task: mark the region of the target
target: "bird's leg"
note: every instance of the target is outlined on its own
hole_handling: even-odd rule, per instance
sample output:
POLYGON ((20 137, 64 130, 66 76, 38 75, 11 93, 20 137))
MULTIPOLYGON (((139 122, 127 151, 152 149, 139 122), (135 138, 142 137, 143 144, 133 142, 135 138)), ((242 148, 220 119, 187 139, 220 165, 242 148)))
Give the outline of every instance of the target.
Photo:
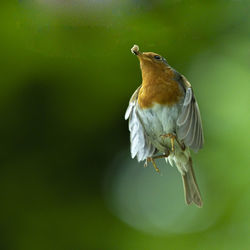
POLYGON ((148 157, 146 160, 145 164, 143 165, 146 167, 149 161, 150 162, 151 162, 157 173, 158 172, 159 173, 160 172, 159 169, 156 164, 153 157, 148 157))
POLYGON ((147 158, 145 163, 144 166, 145 167, 147 166, 148 162, 151 162, 156 171, 157 172, 159 173, 160 172, 159 169, 156 164, 154 160, 157 159, 163 158, 167 158, 169 156, 169 152, 166 152, 168 153, 162 155, 150 157, 147 158))
POLYGON ((175 150, 174 145, 174 141, 176 141, 178 143, 182 150, 185 150, 185 145, 180 142, 178 141, 180 140, 178 140, 176 135, 171 133, 167 133, 169 134, 164 134, 160 136, 167 138, 165 137, 169 137, 171 142, 171 149, 173 153, 175 150))
POLYGON ((174 134, 170 133, 166 134, 164 134, 160 136, 166 138, 168 138, 166 137, 170 138, 171 144, 171 149, 173 153, 174 151, 174 141, 176 138, 176 136, 174 134))

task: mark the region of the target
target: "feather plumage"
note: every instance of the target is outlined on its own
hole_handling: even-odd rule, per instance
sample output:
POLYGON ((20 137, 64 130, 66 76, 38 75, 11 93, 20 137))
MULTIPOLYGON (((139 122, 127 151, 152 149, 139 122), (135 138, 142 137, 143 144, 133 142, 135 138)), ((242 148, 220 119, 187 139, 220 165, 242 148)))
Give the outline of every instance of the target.
POLYGON ((138 161, 142 161, 145 160, 153 155, 155 151, 155 147, 153 146, 145 132, 145 130, 141 122, 137 112, 137 100, 140 87, 134 92, 134 93, 130 100, 129 105, 125 114, 125 119, 129 119, 130 143, 131 141, 131 155, 133 159, 136 155, 138 161))
POLYGON ((185 144, 192 149, 197 152, 198 150, 202 148, 204 141, 202 126, 202 125, 199 108, 194 95, 191 87, 188 87, 186 91, 181 113, 180 114, 177 121, 177 135, 179 139, 184 141, 185 144))

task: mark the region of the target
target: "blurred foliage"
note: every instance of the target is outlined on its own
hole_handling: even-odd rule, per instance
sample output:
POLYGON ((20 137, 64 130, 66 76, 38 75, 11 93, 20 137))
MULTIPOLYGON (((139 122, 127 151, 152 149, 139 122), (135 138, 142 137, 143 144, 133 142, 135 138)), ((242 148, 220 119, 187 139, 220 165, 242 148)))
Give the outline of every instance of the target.
MULTIPOLYGON (((137 0, 117 1, 91 1, 22 0, 18 1, 0 1, 1 30, 0 49, 1 53, 0 68, 1 81, 0 116, 1 154, 0 161, 0 196, 1 202, 0 225, 0 248, 22 250, 67 249, 119 249, 123 250, 144 249, 250 249, 249 187, 250 161, 249 147, 250 107, 249 40, 250 36, 249 1, 214 0, 206 2, 196 0, 186 1, 137 0), (160 233, 144 230, 143 222, 136 228, 113 210, 112 205, 119 201, 112 196, 115 186, 105 187, 105 183, 114 180, 111 169, 125 167, 121 157, 118 163, 114 158, 126 151, 126 163, 129 158, 129 136, 123 116, 130 96, 141 81, 138 62, 129 52, 133 44, 139 44, 141 51, 153 51, 164 55, 170 64, 190 80, 198 99, 203 119, 206 143, 204 149, 193 157, 205 204, 201 215, 193 224, 209 222, 211 214, 215 213, 215 221, 203 230, 191 231, 192 221, 188 223, 185 233, 164 232, 160 233)), ((175 192, 176 183, 166 183, 166 187, 175 192)), ((135 170, 138 164, 130 159, 135 170)), ((152 181, 156 178, 150 167, 152 181)), ((138 167, 137 174, 146 170, 138 167)), ((161 199, 168 199, 169 191, 161 199)), ((177 196, 181 196, 182 191, 178 189, 177 196)), ((130 176, 136 182, 136 174, 130 176)), ((158 193, 152 191, 154 197, 158 193)))

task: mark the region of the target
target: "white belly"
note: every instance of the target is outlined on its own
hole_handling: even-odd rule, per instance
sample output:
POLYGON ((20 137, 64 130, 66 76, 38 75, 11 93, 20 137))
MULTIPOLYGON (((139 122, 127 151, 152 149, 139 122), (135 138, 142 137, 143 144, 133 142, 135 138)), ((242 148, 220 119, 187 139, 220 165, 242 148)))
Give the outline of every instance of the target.
POLYGON ((171 133, 176 133, 176 121, 178 117, 180 109, 179 105, 174 105, 170 107, 164 106, 157 104, 155 104, 152 108, 146 109, 140 109, 140 107, 137 107, 138 113, 145 130, 150 139, 152 143, 159 151, 164 152, 171 148, 170 138, 165 138, 161 135, 163 135, 171 133))

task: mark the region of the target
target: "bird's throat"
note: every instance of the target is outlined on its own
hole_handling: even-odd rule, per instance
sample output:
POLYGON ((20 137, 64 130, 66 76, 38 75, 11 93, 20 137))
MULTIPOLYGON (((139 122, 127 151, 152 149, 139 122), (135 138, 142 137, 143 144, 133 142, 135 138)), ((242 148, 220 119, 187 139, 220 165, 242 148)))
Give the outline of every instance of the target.
POLYGON ((142 86, 139 93, 138 99, 138 103, 141 108, 150 108, 156 103, 164 105, 171 106, 177 103, 183 95, 183 92, 179 84, 174 79, 174 72, 171 70, 165 70, 159 69, 149 70, 145 67, 141 67, 142 73, 142 86))

